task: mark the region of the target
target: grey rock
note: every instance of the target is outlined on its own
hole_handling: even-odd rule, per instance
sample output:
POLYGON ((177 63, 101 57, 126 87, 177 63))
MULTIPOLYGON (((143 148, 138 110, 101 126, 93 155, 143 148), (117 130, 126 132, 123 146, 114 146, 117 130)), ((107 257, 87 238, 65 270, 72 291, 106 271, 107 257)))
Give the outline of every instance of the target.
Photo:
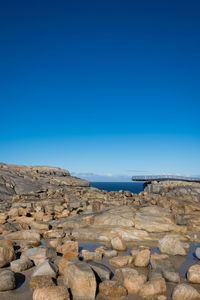
POLYGON ((43 275, 46 275, 56 278, 58 273, 58 268, 56 264, 52 261, 50 259, 46 259, 42 264, 38 265, 32 275, 32 277, 43 275))
POLYGON ((29 259, 26 257, 16 260, 12 261, 10 265, 11 266, 11 270, 15 272, 21 272, 26 270, 32 267, 33 267, 33 262, 29 259))
POLYGON ((40 194, 45 193, 47 198, 50 190, 55 191, 59 188, 64 188, 68 186, 72 187, 89 187, 89 181, 79 179, 70 175, 70 174, 67 170, 63 170, 59 168, 43 166, 27 166, 6 164, 0 163, 0 199, 5 202, 0 204, 6 208, 7 208, 8 204, 11 206, 13 197, 17 196, 30 197, 30 199, 33 199, 33 195, 40 199, 40 194))
POLYGON ((180 215, 176 214, 178 215, 175 215, 175 221, 177 225, 187 225, 187 221, 180 215))
POLYGON ((172 255, 186 255, 186 252, 181 241, 178 238, 170 236, 166 236, 159 240, 158 244, 159 248, 162 253, 166 253, 172 255))
POLYGON ((195 253, 196 256, 199 260, 200 258, 200 248, 198 248, 200 247, 196 248, 195 253))
POLYGON ((15 289, 16 285, 15 276, 14 277, 14 272, 13 272, 9 270, 4 270, 0 272, 0 291, 8 291, 14 289, 15 289))
MULTIPOLYGON (((177 273, 173 265, 168 258, 162 258, 162 256, 161 254, 159 259, 159 255, 152 255, 151 258, 150 262, 151 264, 152 272, 150 276, 163 276, 166 280, 170 282, 179 283, 180 281, 180 276, 178 272, 177 273)), ((151 279, 150 277, 149 279, 151 279)))
POLYGON ((40 247, 36 247, 25 250, 22 255, 22 259, 24 257, 26 257, 34 261, 35 265, 38 265, 45 261, 48 258, 56 258, 56 249, 52 247, 42 246, 38 246, 40 247))
POLYGON ((156 279, 163 278, 162 273, 163 272, 159 269, 155 269, 157 270, 152 269, 152 271, 151 269, 148 275, 148 280, 150 281, 156 279))
POLYGON ((163 276, 166 280, 167 281, 177 283, 181 282, 180 281, 180 277, 179 273, 174 271, 168 270, 163 270, 163 276))
POLYGON ((111 271, 108 267, 103 264, 98 263, 91 260, 87 260, 89 261, 86 261, 94 272, 97 273, 97 274, 101 280, 101 281, 108 280, 110 279, 111 275, 111 271))

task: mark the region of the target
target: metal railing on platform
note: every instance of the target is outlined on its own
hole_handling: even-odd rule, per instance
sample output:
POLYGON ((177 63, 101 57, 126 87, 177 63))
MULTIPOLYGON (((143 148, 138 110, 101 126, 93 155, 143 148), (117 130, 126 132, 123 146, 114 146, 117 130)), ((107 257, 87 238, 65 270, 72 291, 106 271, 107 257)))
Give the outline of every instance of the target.
POLYGON ((194 182, 200 182, 200 178, 196 177, 181 176, 173 175, 147 175, 145 176, 132 176, 132 181, 155 181, 172 180, 194 182))

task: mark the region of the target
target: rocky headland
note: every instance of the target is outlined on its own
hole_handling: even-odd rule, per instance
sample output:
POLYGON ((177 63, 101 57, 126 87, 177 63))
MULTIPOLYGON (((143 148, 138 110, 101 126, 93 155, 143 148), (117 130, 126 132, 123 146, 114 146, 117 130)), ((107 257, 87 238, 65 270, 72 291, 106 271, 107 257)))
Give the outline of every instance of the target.
POLYGON ((87 181, 71 176, 68 171, 53 167, 35 166, 25 166, 0 164, 0 299, 32 299, 36 300, 49 299, 57 300, 72 299, 169 299, 177 300, 192 299, 200 299, 200 249, 197 245, 200 241, 200 183, 173 181, 153 182, 145 186, 144 191, 139 194, 134 194, 128 191, 108 192, 91 187, 87 181))

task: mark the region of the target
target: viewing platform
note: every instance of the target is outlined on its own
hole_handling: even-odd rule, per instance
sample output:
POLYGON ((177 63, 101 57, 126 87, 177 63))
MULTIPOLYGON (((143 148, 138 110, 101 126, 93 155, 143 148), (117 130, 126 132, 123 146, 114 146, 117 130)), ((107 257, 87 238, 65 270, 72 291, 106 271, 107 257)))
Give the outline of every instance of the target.
POLYGON ((196 182, 200 182, 200 178, 194 177, 183 176, 173 175, 147 175, 145 176, 132 176, 132 181, 142 181, 146 182, 157 181, 164 181, 168 180, 179 181, 196 182))

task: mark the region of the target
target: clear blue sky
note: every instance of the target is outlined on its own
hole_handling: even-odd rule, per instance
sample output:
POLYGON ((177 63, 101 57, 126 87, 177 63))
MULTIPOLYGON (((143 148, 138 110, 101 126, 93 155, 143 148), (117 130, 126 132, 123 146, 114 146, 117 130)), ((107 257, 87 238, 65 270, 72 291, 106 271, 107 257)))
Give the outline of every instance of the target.
POLYGON ((167 173, 187 175, 200 175, 200 126, 199 122, 200 108, 200 1, 153 1, 116 0, 86 1, 7 0, 1 1, 0 18, 0 99, 1 103, 0 128, 0 161, 7 163, 54 165, 68 169, 75 173, 83 173, 127 175, 154 173, 167 173))

